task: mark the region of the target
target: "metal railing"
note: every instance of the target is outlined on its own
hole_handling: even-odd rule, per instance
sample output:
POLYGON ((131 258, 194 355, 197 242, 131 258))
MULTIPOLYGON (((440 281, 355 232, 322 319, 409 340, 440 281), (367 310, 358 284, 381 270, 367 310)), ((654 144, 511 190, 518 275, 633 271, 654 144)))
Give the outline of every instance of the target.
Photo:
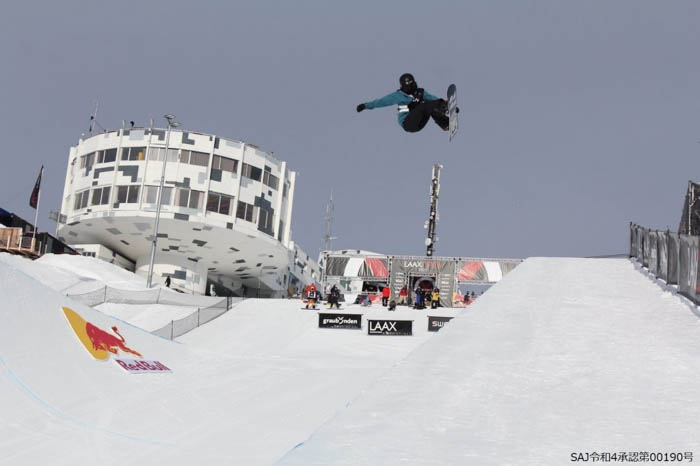
POLYGON ((677 286, 678 293, 689 299, 695 304, 700 304, 700 284, 698 280, 698 255, 700 251, 700 236, 679 234, 675 232, 652 230, 630 223, 630 248, 629 257, 638 261, 641 266, 647 269, 650 274, 663 281, 668 285, 677 286))

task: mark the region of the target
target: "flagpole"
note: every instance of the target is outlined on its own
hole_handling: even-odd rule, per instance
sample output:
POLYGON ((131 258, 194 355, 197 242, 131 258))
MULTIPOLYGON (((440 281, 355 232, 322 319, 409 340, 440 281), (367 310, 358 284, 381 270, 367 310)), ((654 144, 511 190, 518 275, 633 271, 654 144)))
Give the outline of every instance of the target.
MULTIPOLYGON (((32 252, 34 249, 36 232, 37 228, 39 211, 40 197, 41 189, 39 184, 39 188, 37 198, 37 204, 36 209, 34 226, 33 231, 31 247, 32 247, 32 252)), ((40 180, 44 181, 43 180, 43 175, 44 167, 42 166, 40 173, 40 180)))

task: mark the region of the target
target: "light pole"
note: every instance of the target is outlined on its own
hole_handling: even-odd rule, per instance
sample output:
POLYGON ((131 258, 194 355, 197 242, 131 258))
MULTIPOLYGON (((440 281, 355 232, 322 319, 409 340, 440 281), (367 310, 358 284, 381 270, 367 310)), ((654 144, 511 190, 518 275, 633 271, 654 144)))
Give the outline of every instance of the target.
POLYGON ((162 169, 160 183, 157 198, 157 202, 156 215, 154 225, 154 230, 152 240, 151 254, 148 273, 147 286, 149 289, 152 285, 152 277, 155 257, 157 244, 157 239, 161 206, 161 202, 164 185, 165 170, 167 162, 169 145, 169 140, 171 128, 177 128, 180 124, 175 119, 175 115, 167 114, 163 116, 168 121, 168 126, 166 134, 166 138, 164 156, 162 164, 162 169))

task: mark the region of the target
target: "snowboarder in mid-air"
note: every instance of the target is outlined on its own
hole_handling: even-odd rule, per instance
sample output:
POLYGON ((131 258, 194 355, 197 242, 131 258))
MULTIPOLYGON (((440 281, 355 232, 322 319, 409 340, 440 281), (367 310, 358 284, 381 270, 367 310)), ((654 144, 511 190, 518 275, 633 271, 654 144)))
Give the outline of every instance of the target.
POLYGON ((436 97, 418 86, 413 76, 408 72, 399 77, 400 89, 378 99, 360 104, 356 108, 357 112, 369 109, 398 105, 398 121, 404 130, 411 133, 420 131, 427 123, 431 117, 437 125, 445 131, 449 131, 449 118, 447 101, 436 97))

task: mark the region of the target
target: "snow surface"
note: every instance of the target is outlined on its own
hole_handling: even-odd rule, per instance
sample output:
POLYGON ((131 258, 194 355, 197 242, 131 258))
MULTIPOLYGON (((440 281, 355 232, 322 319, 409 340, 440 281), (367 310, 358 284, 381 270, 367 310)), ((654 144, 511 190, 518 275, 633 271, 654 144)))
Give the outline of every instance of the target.
POLYGON ((363 330, 317 329, 317 312, 301 310, 299 300, 247 300, 232 311, 173 342, 154 336, 130 324, 70 300, 42 282, 47 264, 0 259, 0 465, 73 464, 260 464, 475 464, 569 464, 571 452, 614 451, 679 451, 700 453, 700 383, 700 322, 689 305, 648 278, 626 259, 528 259, 466 309, 440 309, 435 315, 457 316, 438 333, 427 333, 427 311, 399 310, 392 314, 376 305, 368 309, 352 305, 343 311, 364 313, 363 330), (117 325, 128 346, 174 370, 168 374, 127 374, 112 361, 95 361, 81 345, 60 308, 67 305, 105 332, 117 325), (366 317, 413 318, 414 336, 368 336, 366 317))

